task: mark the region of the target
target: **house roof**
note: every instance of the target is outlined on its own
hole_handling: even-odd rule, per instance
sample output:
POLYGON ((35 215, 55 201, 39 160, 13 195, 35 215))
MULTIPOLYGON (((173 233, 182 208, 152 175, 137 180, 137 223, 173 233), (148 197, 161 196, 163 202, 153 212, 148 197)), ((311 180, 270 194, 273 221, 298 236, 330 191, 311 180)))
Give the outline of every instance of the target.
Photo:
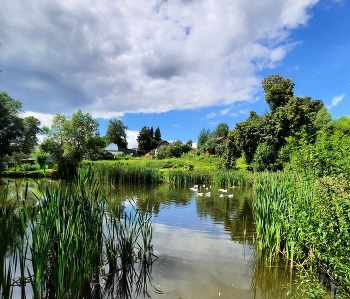
POLYGON ((118 149, 118 145, 114 144, 115 143, 111 143, 105 147, 105 151, 106 150, 111 152, 116 151, 117 153, 118 149))

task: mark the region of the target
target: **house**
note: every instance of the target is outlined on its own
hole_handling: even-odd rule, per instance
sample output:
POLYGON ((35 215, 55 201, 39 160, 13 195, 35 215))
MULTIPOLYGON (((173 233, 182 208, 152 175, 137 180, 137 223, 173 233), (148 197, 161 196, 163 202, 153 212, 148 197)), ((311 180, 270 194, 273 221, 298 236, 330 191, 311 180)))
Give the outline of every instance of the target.
POLYGON ((131 155, 131 156, 135 157, 140 156, 140 154, 137 149, 129 149, 118 147, 119 146, 113 143, 111 143, 104 148, 104 149, 109 152, 115 156, 119 154, 131 155))
POLYGON ((111 143, 104 148, 104 149, 109 152, 115 156, 119 151, 118 145, 114 144, 115 143, 111 143))

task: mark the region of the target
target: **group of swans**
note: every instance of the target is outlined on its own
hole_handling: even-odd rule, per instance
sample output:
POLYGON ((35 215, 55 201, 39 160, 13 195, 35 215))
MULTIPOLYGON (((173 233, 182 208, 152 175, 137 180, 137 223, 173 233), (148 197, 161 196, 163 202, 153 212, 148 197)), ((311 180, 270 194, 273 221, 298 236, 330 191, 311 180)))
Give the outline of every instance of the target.
MULTIPOLYGON (((213 194, 209 191, 205 192, 207 190, 211 189, 212 187, 213 186, 199 185, 193 185, 195 186, 189 188, 190 190, 195 191, 197 196, 204 196, 209 197, 213 194), (200 188, 202 192, 198 192, 200 188)), ((228 191, 227 189, 221 189, 221 188, 217 190, 223 193, 217 194, 214 195, 221 197, 227 197, 232 198, 233 196, 233 194, 228 194, 227 195, 228 191)))

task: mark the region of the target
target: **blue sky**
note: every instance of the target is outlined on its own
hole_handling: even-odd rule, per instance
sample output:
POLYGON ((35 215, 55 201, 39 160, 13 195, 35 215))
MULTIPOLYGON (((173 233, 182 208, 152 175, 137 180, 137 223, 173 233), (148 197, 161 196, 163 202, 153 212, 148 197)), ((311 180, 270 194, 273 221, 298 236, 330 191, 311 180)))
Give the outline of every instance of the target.
POLYGON ((0 79, 0 90, 6 91, 12 98, 21 100, 25 116, 32 115, 48 126, 56 113, 62 113, 68 116, 79 109, 99 120, 101 136, 105 134, 109 119, 120 118, 127 127, 129 147, 137 147, 136 138, 140 129, 144 126, 160 127, 163 139, 196 142, 201 129, 206 128, 213 130, 218 123, 226 122, 232 130, 236 123, 245 119, 251 109, 262 115, 267 109, 260 82, 266 75, 277 73, 295 82, 295 96, 309 96, 314 99, 321 99, 336 119, 342 115, 350 116, 350 0, 262 0, 152 0, 148 1, 72 0, 30 1, 2 0, 0 6, 0 64, 2 71, 0 79))

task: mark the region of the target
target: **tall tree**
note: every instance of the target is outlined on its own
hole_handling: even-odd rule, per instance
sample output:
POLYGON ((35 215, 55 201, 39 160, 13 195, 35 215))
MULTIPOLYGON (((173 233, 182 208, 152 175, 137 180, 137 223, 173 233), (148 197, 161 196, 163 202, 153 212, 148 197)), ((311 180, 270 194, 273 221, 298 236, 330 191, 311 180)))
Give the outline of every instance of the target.
POLYGON ((106 141, 109 143, 114 143, 123 148, 127 148, 128 143, 127 142, 126 135, 126 131, 129 127, 125 126, 121 120, 113 119, 114 120, 110 120, 106 134, 106 141))
POLYGON ((138 136, 137 139, 138 144, 138 148, 140 151, 147 152, 151 150, 151 146, 152 138, 149 130, 145 125, 140 131, 138 136))
POLYGON ((199 151, 203 151, 204 149, 205 143, 209 140, 211 132, 210 133, 210 129, 207 129, 203 128, 200 132, 198 137, 197 144, 197 148, 199 151))
POLYGON ((41 131, 40 126, 41 122, 36 118, 32 116, 27 116, 29 117, 25 117, 22 121, 23 127, 23 131, 21 143, 21 151, 26 154, 30 154, 38 143, 38 141, 37 134, 41 131))
POLYGON ((154 134, 154 139, 158 142, 160 142, 162 140, 161 137, 161 133, 159 127, 160 126, 158 126, 155 131, 154 134))
POLYGON ((78 112, 73 113, 72 117, 68 118, 62 114, 58 114, 54 117, 50 128, 45 128, 43 132, 47 135, 41 146, 44 151, 51 153, 58 165, 58 169, 61 174, 67 176, 74 175, 77 167, 88 150, 92 139, 97 136, 98 122, 92 118, 92 117, 89 113, 83 114, 81 110, 76 111, 78 112))
POLYGON ((271 113, 274 113, 278 107, 281 107, 287 104, 290 99, 295 95, 293 90, 295 85, 291 79, 286 79, 281 76, 277 74, 272 74, 274 75, 269 75, 262 80, 262 86, 264 90, 265 94, 265 100, 269 106, 271 113))
POLYGON ((23 129, 22 119, 18 116, 21 111, 22 105, 20 101, 12 99, 6 92, 0 92, 0 159, 6 155, 6 154, 11 155, 14 149, 14 144, 16 140, 22 135, 23 129))
POLYGON ((226 137, 229 131, 229 127, 227 123, 220 123, 220 125, 219 123, 213 133, 213 137, 216 138, 222 137, 226 137))

